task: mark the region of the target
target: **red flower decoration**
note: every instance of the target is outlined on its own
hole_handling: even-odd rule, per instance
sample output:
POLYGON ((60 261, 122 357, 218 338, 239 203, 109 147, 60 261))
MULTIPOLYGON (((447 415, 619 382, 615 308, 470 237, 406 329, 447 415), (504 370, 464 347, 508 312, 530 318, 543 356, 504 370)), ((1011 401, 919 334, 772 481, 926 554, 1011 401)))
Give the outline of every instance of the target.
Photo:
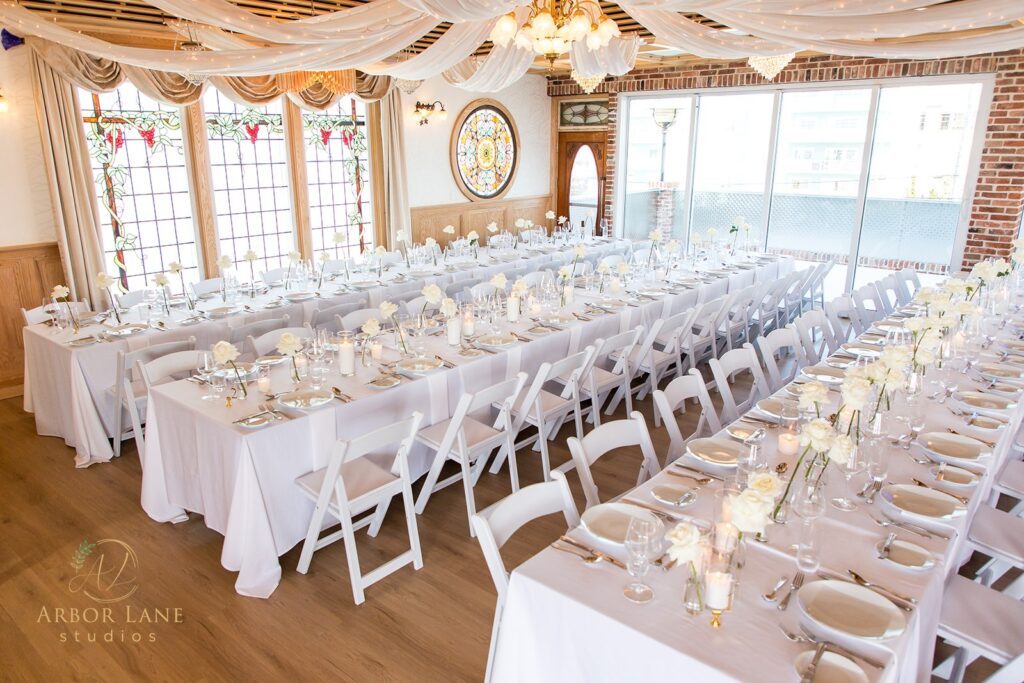
POLYGON ((251 143, 255 144, 257 140, 260 128, 260 124, 244 124, 244 129, 251 143))
POLYGON ((347 130, 342 130, 342 142, 346 148, 350 148, 353 140, 354 136, 352 132, 347 130))
POLYGON ((323 145, 327 145, 330 138, 333 132, 331 129, 320 129, 320 137, 323 145))
POLYGON ((150 128, 148 129, 139 129, 139 133, 142 138, 147 144, 148 148, 152 149, 155 144, 155 128, 150 128))
POLYGON ((120 129, 116 129, 116 136, 110 132, 106 132, 105 137, 106 141, 113 147, 115 153, 124 145, 124 137, 123 133, 120 129))

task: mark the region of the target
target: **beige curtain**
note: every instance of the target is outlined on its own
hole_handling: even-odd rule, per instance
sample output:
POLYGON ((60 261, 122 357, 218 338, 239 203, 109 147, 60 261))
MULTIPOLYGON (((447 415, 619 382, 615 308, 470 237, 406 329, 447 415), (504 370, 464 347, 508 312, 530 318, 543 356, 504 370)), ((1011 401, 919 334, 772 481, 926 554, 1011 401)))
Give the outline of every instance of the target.
POLYGON ((412 240, 410 211, 408 201, 402 109, 400 90, 393 88, 381 101, 381 119, 382 153, 384 177, 384 186, 379 193, 383 196, 388 242, 391 248, 395 248, 397 232, 404 231, 408 239, 412 240))
POLYGON ((68 286, 75 299, 87 298, 96 307, 103 301, 93 283, 94 275, 103 270, 103 256, 98 207, 88 149, 75 87, 37 54, 33 54, 33 85, 45 167, 49 182, 58 242, 68 286))

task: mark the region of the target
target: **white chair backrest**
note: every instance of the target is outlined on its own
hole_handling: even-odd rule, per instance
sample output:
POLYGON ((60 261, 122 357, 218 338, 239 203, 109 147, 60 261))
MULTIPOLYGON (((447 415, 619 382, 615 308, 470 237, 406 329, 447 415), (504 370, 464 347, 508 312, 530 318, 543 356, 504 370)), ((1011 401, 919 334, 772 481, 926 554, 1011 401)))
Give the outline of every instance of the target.
POLYGON ((599 338, 594 345, 595 349, 593 365, 617 374, 622 374, 628 370, 631 374, 635 369, 629 363, 631 353, 639 342, 644 329, 642 325, 607 338, 599 338), (618 353, 617 360, 611 361, 609 356, 618 353))
POLYGON ((839 345, 836 341, 830 324, 824 311, 815 309, 807 312, 797 318, 794 324, 803 345, 806 357, 809 363, 816 363, 828 354, 836 351, 839 345))
POLYGON ((693 324, 693 336, 695 342, 699 340, 704 341, 713 339, 717 331, 716 322, 727 300, 723 297, 702 303, 695 313, 693 324))
POLYGON ((222 288, 223 279, 219 277, 204 280, 197 282, 191 284, 192 290, 195 297, 199 298, 212 293, 220 292, 222 288))
POLYGON ((841 296, 825 303, 824 310, 835 334, 836 340, 842 343, 846 343, 863 332, 865 328, 860 318, 860 313, 852 297, 848 296, 841 296))
MULTIPOLYGON (((118 351, 117 358, 117 378, 122 382, 122 391, 127 392, 121 395, 131 397, 130 376, 137 371, 138 363, 146 364, 156 359, 170 354, 195 350, 196 338, 190 337, 186 340, 167 342, 132 351, 118 351)), ((190 369, 197 369, 195 365, 190 369)))
POLYGON ((1020 653, 987 678, 984 683, 1018 683, 1024 680, 1024 653, 1020 653))
POLYGON ((853 291, 852 297, 858 309, 862 323, 866 326, 883 318, 884 316, 884 306, 878 293, 877 290, 873 284, 867 284, 853 291))
POLYGON ((307 339, 311 336, 310 327, 288 327, 275 329, 256 337, 251 336, 247 337, 246 348, 257 357, 263 356, 275 351, 277 345, 282 335, 289 333, 294 335, 302 339, 307 339))
POLYGON ((268 270, 261 273, 261 277, 264 282, 270 284, 281 284, 286 277, 288 270, 285 266, 268 270))
POLYGON ((343 316, 341 319, 343 330, 358 331, 365 322, 371 318, 375 318, 383 324, 385 322, 378 308, 367 308, 354 311, 343 316))
POLYGON ((652 395, 655 408, 669 433, 670 443, 667 461, 671 462, 684 454, 686 444, 689 440, 707 433, 715 433, 721 430, 722 424, 699 370, 691 368, 687 374, 673 379, 665 388, 654 391, 652 395), (685 400, 697 399, 701 412, 694 430, 685 438, 682 433, 675 415, 681 407, 685 408, 685 400))
POLYGON ((285 314, 280 318, 276 318, 254 322, 234 328, 230 332, 228 341, 234 344, 245 341, 250 337, 259 337, 273 330, 287 327, 290 319, 289 315, 285 314))
POLYGON ((747 343, 740 347, 727 352, 719 358, 712 358, 709 363, 714 381, 722 397, 722 421, 729 422, 738 419, 740 415, 748 410, 761 398, 768 396, 771 392, 753 345, 747 343), (752 377, 752 384, 746 398, 741 401, 737 400, 730 381, 735 374, 742 371, 749 372, 752 377))
POLYGON ((133 291, 116 295, 117 302, 120 308, 128 309, 144 301, 146 294, 145 288, 133 291))
POLYGON ((590 469, 592 464, 601 457, 613 450, 626 447, 639 447, 643 458, 638 478, 637 484, 656 474, 660 468, 651 438, 642 414, 634 411, 627 419, 607 422, 594 429, 581 439, 570 437, 567 443, 582 484, 588 508, 600 503, 598 490, 590 469))
POLYGON ((529 522, 544 516, 560 512, 564 515, 568 529, 577 526, 581 521, 565 476, 562 472, 552 471, 550 481, 533 484, 513 493, 491 506, 487 511, 476 514, 472 519, 473 528, 482 550, 498 594, 498 603, 502 604, 508 587, 509 575, 500 554, 500 549, 516 531, 529 522))
POLYGON ((540 270, 526 274, 522 278, 526 286, 532 288, 540 286, 542 282, 545 278, 553 278, 549 270, 540 270))
POLYGON ((405 302, 405 311, 411 318, 421 314, 424 310, 428 312, 439 309, 439 304, 428 304, 424 296, 418 296, 405 302), (426 308, 424 308, 424 304, 426 304, 426 308))
MULTIPOLYGON (((51 315, 45 309, 52 309, 53 305, 51 302, 31 309, 21 309, 25 325, 32 325, 42 323, 51 319, 51 315)), ((70 304, 73 311, 77 314, 89 310, 86 301, 71 301, 70 304)), ((66 312, 66 305, 62 301, 59 305, 66 312)))
POLYGON ((497 288, 489 282, 481 282, 468 289, 472 301, 482 301, 493 294, 497 288))
POLYGON ((912 268, 905 268, 896 272, 897 282, 900 289, 900 304, 904 305, 910 302, 915 294, 921 289, 921 285, 919 277, 916 271, 912 268))
POLYGON ((900 303, 900 294, 896 274, 891 274, 875 283, 881 301, 886 314, 891 314, 900 303))
POLYGON ((202 357, 203 352, 196 350, 186 350, 167 354, 146 362, 136 361, 136 370, 146 386, 147 392, 155 385, 167 379, 177 379, 188 375, 193 371, 198 370, 198 365, 202 357))
POLYGON ((458 300, 458 297, 466 298, 465 290, 473 287, 483 281, 483 278, 473 278, 454 282, 446 287, 445 288, 445 296, 458 300))
POLYGON ((329 306, 315 310, 311 316, 310 325, 314 330, 323 327, 333 326, 335 316, 339 316, 343 317, 348 314, 366 307, 365 297, 363 300, 329 306))
POLYGON ((538 368, 533 381, 525 396, 513 427, 516 432, 520 430, 529 414, 534 414, 538 398, 546 383, 556 377, 565 377, 566 379, 561 395, 566 398, 571 396, 578 401, 581 382, 589 368, 593 358, 594 346, 588 346, 584 350, 554 362, 545 362, 538 368))
POLYGON ((774 330, 768 334, 757 338, 756 344, 761 356, 762 362, 766 370, 769 389, 774 392, 795 378, 797 371, 807 363, 802 343, 794 325, 790 324, 783 328, 774 330), (784 371, 779 359, 779 352, 784 350, 790 352, 791 358, 784 371))
POLYGON ((617 265, 625 260, 623 256, 619 254, 613 254, 604 257, 600 259, 599 264, 607 265, 611 269, 617 268, 617 265))
POLYGON ((672 314, 691 309, 696 307, 698 303, 698 298, 700 293, 700 289, 690 289, 672 297, 667 313, 672 314))

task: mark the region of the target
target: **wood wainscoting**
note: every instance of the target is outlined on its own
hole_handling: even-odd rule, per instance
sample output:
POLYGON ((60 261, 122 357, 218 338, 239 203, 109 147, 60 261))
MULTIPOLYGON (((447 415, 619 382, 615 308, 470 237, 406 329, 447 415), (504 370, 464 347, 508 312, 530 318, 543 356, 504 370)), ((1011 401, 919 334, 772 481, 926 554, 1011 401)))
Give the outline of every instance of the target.
POLYGON ((550 194, 535 196, 427 206, 411 208, 412 234, 413 241, 422 243, 427 237, 432 237, 443 245, 451 238, 442 232, 445 226, 452 225, 456 228, 456 237, 465 235, 474 229, 485 242, 487 234, 485 228, 491 221, 496 222, 501 229, 514 230, 514 221, 519 218, 525 218, 541 225, 547 224, 543 215, 553 207, 550 194))
POLYGON ((18 395, 22 390, 24 364, 22 330, 24 325, 21 308, 31 309, 40 305, 44 296, 56 285, 65 282, 60 254, 56 242, 11 246, 0 246, 0 399, 18 395))

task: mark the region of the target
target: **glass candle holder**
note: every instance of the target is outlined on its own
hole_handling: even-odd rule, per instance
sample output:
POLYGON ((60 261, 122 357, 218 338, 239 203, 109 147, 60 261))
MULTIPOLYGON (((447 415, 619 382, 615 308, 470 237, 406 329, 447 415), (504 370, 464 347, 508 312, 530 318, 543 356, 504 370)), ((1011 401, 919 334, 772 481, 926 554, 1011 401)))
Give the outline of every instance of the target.
POLYGON ((346 377, 354 375, 355 371, 355 345, 352 331, 343 331, 339 333, 337 340, 337 348, 338 368, 341 375, 346 377))

